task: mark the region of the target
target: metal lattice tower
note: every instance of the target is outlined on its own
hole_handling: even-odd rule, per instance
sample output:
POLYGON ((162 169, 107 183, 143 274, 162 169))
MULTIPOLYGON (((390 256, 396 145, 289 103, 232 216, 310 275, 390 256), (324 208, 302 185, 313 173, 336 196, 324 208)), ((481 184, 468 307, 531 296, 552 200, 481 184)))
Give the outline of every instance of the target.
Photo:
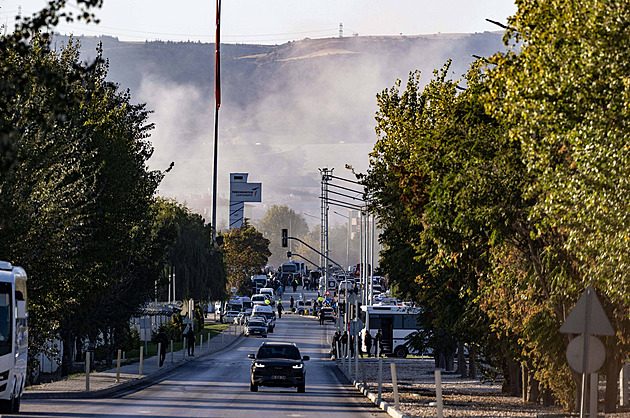
POLYGON ((328 200, 329 182, 331 179, 333 169, 324 168, 319 170, 322 178, 321 181, 321 210, 320 253, 326 256, 326 258, 320 255, 320 266, 323 267, 322 273, 327 279, 328 275, 328 264, 329 250, 328 233, 329 229, 328 220, 329 204, 328 200))

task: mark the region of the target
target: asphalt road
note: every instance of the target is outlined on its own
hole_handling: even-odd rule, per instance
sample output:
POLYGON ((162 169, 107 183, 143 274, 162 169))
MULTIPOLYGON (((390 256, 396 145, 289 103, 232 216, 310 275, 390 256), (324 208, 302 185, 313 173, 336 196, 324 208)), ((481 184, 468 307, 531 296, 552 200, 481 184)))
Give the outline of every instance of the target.
MULTIPOLYGON (((19 416, 40 417, 120 417, 124 416, 187 417, 309 417, 358 417, 387 416, 347 383, 328 358, 329 340, 334 331, 332 323, 321 327, 317 320, 293 315, 284 315, 278 321, 274 332, 266 339, 254 337, 245 339, 235 347, 227 351, 189 362, 173 371, 172 375, 147 388, 115 397, 99 399, 33 400, 23 400, 19 416), (261 387, 257 393, 249 391, 249 377, 251 361, 246 355, 255 352, 262 341, 295 342, 303 355, 312 357, 307 363, 306 393, 298 394, 295 389, 261 387)), ((286 293, 284 307, 288 308, 288 299, 291 293, 286 293)))

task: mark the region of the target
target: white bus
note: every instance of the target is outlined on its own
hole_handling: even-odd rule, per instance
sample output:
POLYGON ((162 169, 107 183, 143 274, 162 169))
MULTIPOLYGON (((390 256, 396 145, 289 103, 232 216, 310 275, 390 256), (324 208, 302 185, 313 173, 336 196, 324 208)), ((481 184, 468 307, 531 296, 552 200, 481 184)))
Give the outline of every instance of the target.
MULTIPOLYGON (((397 357, 406 357, 409 353, 409 348, 405 345, 407 337, 421 328, 417 323, 418 318, 421 313, 421 309, 407 306, 387 305, 380 305, 366 306, 361 306, 360 319, 365 325, 364 329, 368 329, 373 339, 375 337, 379 329, 382 330, 382 338, 383 354, 392 354, 397 357)), ((364 341, 362 337, 363 350, 365 350, 364 341)), ((374 345, 372 351, 376 353, 376 348, 374 345)))
POLYGON ((23 268, 13 266, 8 262, 0 261, 0 412, 5 413, 19 412, 20 402, 26 379, 28 344, 27 299, 27 275, 23 268))

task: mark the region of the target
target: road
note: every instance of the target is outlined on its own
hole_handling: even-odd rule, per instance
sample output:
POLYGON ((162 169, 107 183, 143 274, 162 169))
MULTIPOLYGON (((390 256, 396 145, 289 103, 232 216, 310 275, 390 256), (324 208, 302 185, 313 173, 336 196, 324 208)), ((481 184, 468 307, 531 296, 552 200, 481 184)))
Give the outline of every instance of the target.
MULTIPOLYGON (((267 339, 257 338, 245 338, 238 346, 226 351, 192 361, 173 371, 172 375, 147 388, 111 398, 97 399, 23 400, 20 416, 39 417, 132 417, 144 416, 167 417, 327 417, 382 417, 387 416, 363 397, 351 386, 341 378, 333 363, 328 359, 329 339, 334 331, 333 325, 320 326, 318 320, 292 315, 285 315, 277 321, 276 329, 267 339), (295 389, 261 387, 259 393, 249 391, 249 372, 251 361, 246 355, 255 352, 262 341, 296 342, 302 355, 308 355, 306 393, 298 394, 295 389)), ((288 308, 288 299, 292 293, 286 293, 284 306, 288 308)))

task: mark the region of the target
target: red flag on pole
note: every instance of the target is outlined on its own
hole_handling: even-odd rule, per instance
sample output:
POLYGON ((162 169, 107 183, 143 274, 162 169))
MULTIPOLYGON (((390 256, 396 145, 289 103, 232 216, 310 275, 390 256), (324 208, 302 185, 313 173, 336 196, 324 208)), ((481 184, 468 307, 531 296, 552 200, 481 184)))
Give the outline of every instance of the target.
POLYGON ((216 0, 216 31, 215 54, 215 92, 216 108, 219 109, 221 102, 221 95, 220 72, 220 26, 221 4, 221 0, 216 0))

